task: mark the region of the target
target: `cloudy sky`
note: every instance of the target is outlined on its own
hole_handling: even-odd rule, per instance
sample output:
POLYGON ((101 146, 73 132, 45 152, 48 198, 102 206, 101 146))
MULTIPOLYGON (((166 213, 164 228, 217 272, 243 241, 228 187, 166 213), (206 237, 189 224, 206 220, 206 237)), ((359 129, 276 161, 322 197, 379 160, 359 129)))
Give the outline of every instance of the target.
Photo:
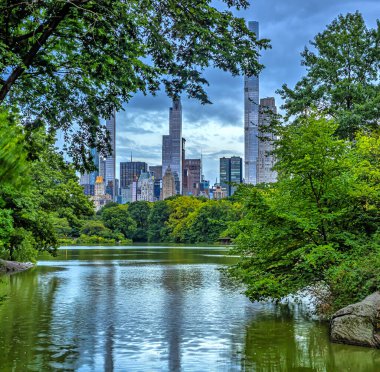
MULTIPOLYGON (((377 18, 380 14, 380 0, 375 0, 252 0, 250 8, 237 14, 247 20, 259 20, 260 38, 267 38, 271 40, 272 49, 262 52, 261 62, 266 66, 260 77, 260 97, 275 96, 277 105, 281 105, 279 97, 275 95, 275 90, 285 83, 292 87, 304 73, 304 69, 300 66, 300 53, 309 41, 338 15, 350 12, 361 11, 368 27, 375 27, 377 18)), ((203 152, 203 165, 205 177, 213 183, 219 175, 219 157, 236 155, 243 156, 243 77, 233 78, 228 74, 211 68, 205 75, 210 84, 207 91, 213 104, 202 106, 199 102, 182 97, 183 117, 183 135, 186 139, 186 158, 198 158, 203 152)), ((134 160, 145 161, 150 165, 161 165, 161 151, 162 135, 168 133, 168 118, 171 101, 163 92, 155 97, 136 95, 125 107, 125 111, 117 113, 117 163, 129 160, 132 151, 134 160)), ((214 4, 219 7, 220 1, 214 4)))

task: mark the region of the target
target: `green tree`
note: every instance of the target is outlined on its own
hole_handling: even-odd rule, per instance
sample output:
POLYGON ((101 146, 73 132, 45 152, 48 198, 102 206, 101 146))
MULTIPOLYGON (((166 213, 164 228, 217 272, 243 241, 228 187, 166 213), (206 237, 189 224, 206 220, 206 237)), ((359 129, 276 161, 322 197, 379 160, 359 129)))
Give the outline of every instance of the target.
POLYGON ((9 119, 4 125, 0 125, 0 138, 8 139, 8 130, 14 124, 15 142, 10 146, 0 141, 0 163, 5 164, 5 171, 9 162, 1 160, 9 156, 8 148, 11 154, 16 153, 14 158, 20 160, 20 165, 10 166, 8 176, 0 181, 0 205, 2 212, 0 217, 1 235, 0 249, 2 258, 14 260, 35 260, 38 251, 48 251, 54 253, 58 245, 56 227, 57 219, 65 219, 69 222, 71 230, 80 226, 79 218, 93 214, 93 205, 83 193, 82 189, 78 184, 76 175, 73 166, 66 164, 61 154, 57 153, 49 138, 42 129, 35 129, 31 131, 18 125, 14 118, 13 122, 9 119), (6 135, 1 136, 4 130, 6 135))
POLYGON ((167 201, 158 201, 153 204, 152 208, 148 217, 148 242, 165 242, 169 241, 169 235, 168 237, 169 232, 166 224, 169 219, 170 213, 170 209, 167 201))
POLYGON ((129 204, 128 211, 133 219, 136 223, 136 232, 130 237, 135 241, 148 241, 148 218, 153 204, 145 201, 139 201, 129 204))
POLYGON ((294 124, 283 128, 275 153, 278 160, 276 167, 280 177, 276 184, 247 189, 242 200, 247 211, 245 217, 232 227, 237 246, 234 252, 240 254, 243 259, 229 271, 247 285, 247 295, 253 300, 281 299, 304 289, 321 287, 329 289, 319 293, 319 308, 329 312, 361 298, 379 288, 379 222, 379 165, 378 134, 358 136, 356 146, 350 142, 338 139, 334 135, 338 126, 335 122, 313 116, 299 120, 294 124))
POLYGON ((268 46, 267 40, 257 40, 255 35, 248 30, 243 19, 235 17, 228 8, 247 8, 247 0, 225 0, 226 10, 220 11, 211 5, 211 0, 191 0, 184 3, 167 0, 141 1, 102 0, 36 1, 0 0, 0 97, 0 101, 7 105, 15 105, 24 114, 23 119, 37 118, 53 132, 59 128, 63 130, 68 140, 71 135, 70 154, 76 164, 83 164, 89 167, 89 148, 94 147, 104 151, 103 143, 107 135, 104 128, 99 123, 99 117, 107 118, 137 91, 155 93, 164 86, 169 96, 175 96, 184 91, 191 97, 198 99, 203 103, 209 102, 203 87, 208 84, 201 71, 210 66, 216 67, 236 75, 244 73, 250 75, 259 73, 262 67, 257 61, 260 49, 268 46), (79 129, 75 131, 74 123, 80 123, 79 129))
POLYGON ((167 200, 170 210, 170 215, 166 225, 170 233, 170 238, 175 242, 182 242, 186 241, 186 236, 185 238, 187 228, 186 226, 187 222, 187 218, 190 214, 198 209, 204 201, 200 199, 196 198, 192 196, 180 196, 175 198, 167 200))
POLYGON ((12 117, 8 112, 0 107, 0 184, 11 184, 20 187, 24 184, 26 179, 25 175, 29 171, 26 162, 27 153, 24 146, 25 137, 21 129, 17 124, 16 118, 12 117))
POLYGON ((116 236, 109 228, 105 227, 104 223, 102 221, 98 220, 87 220, 83 225, 80 231, 81 236, 82 235, 93 236, 97 236, 105 238, 115 238, 116 236))
POLYGON ((200 207, 189 215, 186 222, 186 227, 184 230, 184 240, 193 243, 203 242, 212 243, 216 242, 221 235, 232 221, 237 221, 240 215, 239 210, 240 205, 231 203, 230 201, 225 200, 213 201, 215 200, 210 200, 200 205, 200 207))
POLYGON ((357 12, 352 14, 341 15, 329 25, 323 32, 318 34, 311 43, 312 49, 306 47, 302 54, 302 65, 306 67, 308 73, 291 89, 285 83, 278 92, 285 102, 283 107, 286 111, 286 118, 307 115, 311 109, 316 109, 328 117, 334 118, 338 124, 337 132, 341 137, 353 139, 360 128, 378 128, 380 97, 379 79, 380 63, 380 22, 375 29, 368 29, 361 14, 357 12))
POLYGON ((135 233, 136 229, 136 223, 131 216, 126 205, 119 205, 121 206, 111 207, 104 210, 101 216, 104 225, 115 233, 122 233, 126 238, 130 238, 135 233))

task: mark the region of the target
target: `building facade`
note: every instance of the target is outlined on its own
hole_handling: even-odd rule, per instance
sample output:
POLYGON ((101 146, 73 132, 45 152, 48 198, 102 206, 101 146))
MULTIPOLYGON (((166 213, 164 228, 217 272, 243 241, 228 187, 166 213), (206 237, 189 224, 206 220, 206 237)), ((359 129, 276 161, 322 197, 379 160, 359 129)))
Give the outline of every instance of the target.
POLYGON ((87 172, 81 175, 80 180, 80 185, 83 187, 85 195, 90 195, 88 196, 94 195, 95 191, 95 185, 96 179, 99 175, 99 165, 100 167, 99 155, 96 149, 92 148, 90 151, 91 153, 93 164, 93 165, 98 169, 94 171, 89 173, 87 172))
POLYGON ((259 127, 259 146, 257 168, 257 183, 272 183, 277 181, 277 172, 272 169, 275 164, 275 158, 272 152, 274 148, 273 143, 276 137, 265 129, 271 122, 273 114, 277 114, 277 108, 275 104, 275 97, 268 97, 260 100, 259 127))
POLYGON ((108 192, 111 196, 114 201, 116 194, 115 180, 116 176, 116 113, 114 112, 110 118, 106 120, 106 129, 108 133, 110 141, 111 149, 111 153, 106 156, 105 161, 105 167, 104 176, 105 182, 108 192))
POLYGON ((182 171, 183 163, 182 165, 183 151, 182 126, 182 108, 180 99, 173 100, 172 106, 169 111, 169 135, 164 135, 162 145, 162 173, 164 176, 169 166, 171 168, 171 172, 175 180, 176 191, 177 195, 182 193, 182 171))
POLYGON ((157 165, 155 166, 149 166, 149 172, 153 173, 155 180, 162 180, 162 165, 157 165))
POLYGON ((95 210, 95 211, 99 211, 103 206, 109 203, 113 200, 111 196, 112 195, 106 194, 106 186, 104 180, 102 176, 98 176, 96 179, 94 187, 94 195, 90 197, 94 204, 95 210))
POLYGON ((229 195, 230 187, 229 183, 230 181, 230 172, 231 160, 230 158, 222 157, 224 158, 220 158, 220 165, 219 170, 220 170, 219 174, 220 186, 225 189, 226 189, 227 195, 229 195))
POLYGON ((175 178, 171 170, 171 169, 170 165, 166 170, 162 181, 162 200, 166 199, 172 196, 177 194, 177 192, 175 182, 175 178))
MULTIPOLYGON (((259 76, 250 76, 252 77, 245 76, 244 79, 244 161, 245 183, 256 184, 257 180, 257 176, 258 144, 259 106, 259 76)), ((255 21, 249 21, 248 26, 249 30, 255 33, 257 38, 259 38, 259 23, 255 21)))
POLYGON ((234 156, 230 158, 230 178, 231 186, 230 184, 229 196, 233 195, 237 188, 237 184, 241 184, 243 181, 243 171, 242 167, 243 163, 242 157, 234 156))
POLYGON ((200 192, 201 172, 201 159, 184 159, 183 182, 183 195, 188 195, 199 196, 200 192))
POLYGON ((242 183, 242 158, 237 156, 232 156, 234 157, 228 158, 224 157, 220 159, 220 184, 221 188, 226 190, 227 196, 232 196, 236 190, 237 186, 235 185, 242 183))
POLYGON ((120 186, 121 188, 125 188, 132 184, 132 182, 138 180, 142 172, 143 173, 144 173, 148 171, 148 167, 147 163, 138 161, 131 161, 129 162, 120 162, 120 186))
POLYGON ((154 202, 154 177, 152 173, 148 172, 143 172, 140 176, 138 180, 138 188, 140 192, 139 191, 138 197, 138 201, 143 201, 154 202))

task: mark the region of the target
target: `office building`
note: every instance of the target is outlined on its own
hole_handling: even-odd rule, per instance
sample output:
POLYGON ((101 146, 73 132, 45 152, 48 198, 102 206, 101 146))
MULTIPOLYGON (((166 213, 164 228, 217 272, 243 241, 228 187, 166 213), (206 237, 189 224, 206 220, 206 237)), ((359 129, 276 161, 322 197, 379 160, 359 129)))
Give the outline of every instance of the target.
POLYGON ((162 167, 161 165, 158 165, 154 166, 149 166, 149 172, 151 172, 154 177, 154 201, 156 201, 160 200, 161 195, 162 183, 162 167))
POLYGON ((237 156, 232 156, 234 157, 228 158, 224 157, 220 159, 220 184, 221 188, 226 190, 227 196, 232 196, 235 191, 237 187, 236 184, 242 183, 242 158, 237 156))
POLYGON ((211 191, 212 199, 217 200, 219 200, 227 197, 227 190, 221 186, 222 185, 216 183, 212 188, 211 191))
MULTIPOLYGON (((257 180, 257 176, 258 144, 259 106, 259 76, 250 76, 252 77, 245 76, 244 79, 244 159, 245 183, 252 184, 256 184, 257 180)), ((259 37, 259 23, 251 20, 248 24, 249 30, 255 33, 258 39, 259 37)))
POLYGON ((141 174, 142 173, 147 172, 148 168, 148 167, 147 163, 138 161, 131 161, 129 162, 121 162, 120 165, 120 186, 121 188, 125 188, 130 185, 131 185, 133 181, 137 181, 141 174))
POLYGON ((270 125, 273 115, 277 114, 277 110, 274 97, 260 99, 259 126, 259 143, 258 152, 257 175, 257 183, 272 183, 277 181, 277 172, 272 169, 275 164, 275 158, 272 153, 273 149, 273 141, 275 140, 275 136, 270 132, 265 129, 270 125))
POLYGON ((92 148, 90 151, 92 159, 93 164, 96 168, 96 170, 82 174, 80 178, 80 185, 83 187, 85 195, 90 195, 88 196, 94 195, 95 191, 95 185, 96 179, 99 175, 99 155, 96 149, 92 148))
POLYGON ((114 201, 116 194, 116 185, 115 181, 116 175, 116 113, 114 112, 110 118, 106 120, 106 128, 110 141, 111 153, 107 155, 105 159, 105 163, 104 178, 106 186, 106 191, 112 198, 114 201))
POLYGON ((243 162, 241 157, 235 156, 234 156, 230 158, 230 181, 231 183, 229 192, 229 196, 232 196, 236 190, 237 189, 237 185, 243 182, 242 166, 243 162))
POLYGON ((155 166, 149 166, 149 172, 153 173, 155 180, 162 180, 162 165, 157 165, 155 166))
POLYGON ((185 159, 183 165, 184 163, 183 178, 183 195, 189 195, 198 196, 200 193, 201 171, 201 159, 185 159))
POLYGON ((109 203, 113 200, 111 196, 112 195, 107 194, 106 191, 106 186, 104 180, 102 176, 98 176, 95 181, 94 190, 94 195, 90 197, 93 202, 95 207, 95 211, 99 211, 103 206, 109 203))
POLYGON ((139 192, 138 197, 138 201, 146 201, 151 202, 155 201, 154 198, 154 182, 155 182, 153 174, 149 172, 142 172, 138 180, 138 186, 139 192))
POLYGON ((175 178, 171 170, 171 169, 170 165, 166 170, 162 181, 162 199, 164 200, 172 196, 177 194, 176 186, 175 182, 175 178))
POLYGON ((182 108, 180 99, 175 99, 169 111, 169 135, 163 135, 162 152, 162 174, 165 175, 168 168, 170 167, 171 173, 175 180, 176 194, 182 194, 182 168, 183 150, 182 127, 182 108))
POLYGON ((200 187, 200 191, 199 196, 203 196, 207 198, 210 198, 210 182, 207 180, 205 180, 203 174, 201 177, 200 187))
POLYGON ((229 195, 230 185, 229 186, 230 178, 230 172, 231 160, 230 158, 222 157, 224 158, 220 158, 220 176, 219 178, 221 187, 227 190, 227 195, 229 195))

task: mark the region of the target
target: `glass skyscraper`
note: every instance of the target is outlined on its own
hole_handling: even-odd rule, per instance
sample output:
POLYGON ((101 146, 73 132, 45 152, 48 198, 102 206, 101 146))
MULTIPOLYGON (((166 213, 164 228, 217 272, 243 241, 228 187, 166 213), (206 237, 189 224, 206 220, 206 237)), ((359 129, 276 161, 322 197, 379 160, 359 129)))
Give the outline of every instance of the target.
MULTIPOLYGON (((259 113, 259 76, 253 76, 249 77, 245 76, 244 81, 244 140, 245 144, 244 157, 245 183, 256 184, 257 180, 258 143, 259 142, 258 135, 259 113)), ((249 30, 254 32, 259 39, 259 23, 255 21, 249 21, 248 26, 249 30)))
POLYGON ((242 158, 237 156, 232 156, 234 157, 228 158, 224 157, 220 159, 220 186, 226 189, 227 196, 232 196, 236 190, 236 186, 231 184, 238 184, 242 183, 242 158))
POLYGON ((115 185, 116 171, 116 115, 115 111, 110 118, 106 120, 106 128, 109 134, 111 147, 111 154, 107 155, 105 162, 105 183, 113 200, 116 195, 115 185))
POLYGON ((277 181, 277 172, 273 170, 275 163, 275 158, 272 153, 274 149, 273 142, 276 139, 274 135, 265 128, 270 125, 272 118, 272 114, 277 114, 277 110, 274 97, 268 97, 260 100, 259 133, 260 141, 259 139, 257 170, 257 183, 272 183, 277 181))
POLYGON ((183 147, 182 130, 182 108, 180 99, 174 100, 169 112, 169 135, 163 135, 162 154, 162 175, 165 175, 166 171, 169 166, 174 177, 176 185, 176 190, 177 194, 182 194, 182 151, 183 147))
POLYGON ((125 188, 131 185, 133 182, 138 180, 141 174, 147 172, 148 168, 148 167, 147 163, 138 161, 132 161, 128 162, 120 162, 120 186, 121 188, 125 188))

